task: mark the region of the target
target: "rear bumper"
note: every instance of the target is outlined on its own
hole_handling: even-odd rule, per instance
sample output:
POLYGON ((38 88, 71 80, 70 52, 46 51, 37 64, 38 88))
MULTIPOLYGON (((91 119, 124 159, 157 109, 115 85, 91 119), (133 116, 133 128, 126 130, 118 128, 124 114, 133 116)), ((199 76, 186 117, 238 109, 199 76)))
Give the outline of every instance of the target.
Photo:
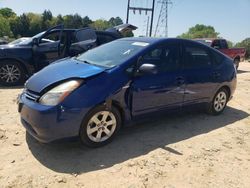
POLYGON ((79 131, 83 117, 81 109, 67 109, 61 106, 57 106, 53 107, 45 106, 35 102, 28 99, 22 94, 19 98, 18 103, 18 110, 20 113, 21 118, 21 122, 29 134, 39 141, 43 143, 47 143, 56 140, 77 136, 79 135, 79 131))

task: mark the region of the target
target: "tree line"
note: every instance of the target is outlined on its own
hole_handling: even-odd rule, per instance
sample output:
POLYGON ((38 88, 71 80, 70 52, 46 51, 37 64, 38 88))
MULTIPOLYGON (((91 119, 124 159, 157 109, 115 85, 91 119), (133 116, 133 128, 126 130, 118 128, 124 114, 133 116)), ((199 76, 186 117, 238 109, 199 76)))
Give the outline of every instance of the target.
MULTIPOLYGON (((113 17, 108 20, 103 19, 99 19, 94 21, 87 16, 83 17, 78 14, 60 15, 54 16, 50 10, 45 10, 42 14, 30 13, 24 13, 18 16, 12 9, 8 8, 2 8, 0 11, 0 37, 7 36, 11 38, 30 37, 38 33, 56 25, 63 24, 65 28, 76 28, 91 27, 97 30, 104 30, 111 27, 122 24, 124 23, 120 17, 113 17)), ((216 32, 214 27, 201 24, 197 24, 186 32, 176 37, 181 38, 191 39, 198 38, 218 38, 220 33, 216 32)), ((250 58, 250 36, 242 41, 235 44, 235 45, 230 41, 228 41, 229 47, 243 47, 247 49, 247 57, 250 58)), ((124 34, 127 36, 133 36, 132 32, 124 34)))
MULTIPOLYGON (((72 14, 63 16, 61 15, 54 16, 50 10, 45 10, 42 14, 30 13, 24 13, 18 16, 12 9, 8 8, 2 8, 0 11, 0 37, 7 36, 11 38, 30 37, 38 33, 56 25, 63 24, 65 28, 78 28, 91 27, 98 30, 104 30, 111 27, 122 24, 124 23, 120 17, 113 17, 108 20, 100 19, 93 21, 87 16, 83 17, 78 14, 72 14)), ((130 32, 128 35, 132 35, 130 32)))

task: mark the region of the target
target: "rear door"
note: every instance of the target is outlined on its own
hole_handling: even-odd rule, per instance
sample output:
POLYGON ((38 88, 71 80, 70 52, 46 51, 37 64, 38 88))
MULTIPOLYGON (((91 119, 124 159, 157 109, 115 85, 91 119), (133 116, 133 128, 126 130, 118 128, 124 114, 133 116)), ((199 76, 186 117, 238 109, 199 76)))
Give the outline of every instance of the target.
POLYGON ((184 105, 196 104, 197 103, 209 102, 212 96, 218 85, 218 80, 220 76, 219 72, 214 71, 213 64, 213 59, 208 48, 200 44, 194 42, 188 41, 184 41, 184 54, 183 58, 184 64, 183 72, 185 80, 186 85, 185 90, 184 101, 184 105))
POLYGON ((131 85, 132 93, 132 110, 133 116, 141 115, 146 113, 155 111, 159 111, 171 108, 180 108, 182 104, 184 95, 184 82, 182 74, 181 66, 180 49, 180 44, 176 41, 172 41, 157 47, 144 55, 143 59, 140 64, 153 64, 157 67, 158 73, 154 74, 149 74, 137 76, 134 79, 131 85))

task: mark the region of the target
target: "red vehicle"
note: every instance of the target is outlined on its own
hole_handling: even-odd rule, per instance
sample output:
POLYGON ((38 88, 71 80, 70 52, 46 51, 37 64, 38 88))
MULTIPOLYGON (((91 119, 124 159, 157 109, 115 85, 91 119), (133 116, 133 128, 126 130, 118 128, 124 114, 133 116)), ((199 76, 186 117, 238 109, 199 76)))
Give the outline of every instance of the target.
POLYGON ((217 49, 228 56, 233 59, 236 67, 238 70, 239 63, 244 60, 246 53, 246 49, 244 48, 229 48, 228 45, 227 41, 224 39, 206 39, 202 38, 204 39, 195 39, 195 40, 203 43, 207 45, 217 49))

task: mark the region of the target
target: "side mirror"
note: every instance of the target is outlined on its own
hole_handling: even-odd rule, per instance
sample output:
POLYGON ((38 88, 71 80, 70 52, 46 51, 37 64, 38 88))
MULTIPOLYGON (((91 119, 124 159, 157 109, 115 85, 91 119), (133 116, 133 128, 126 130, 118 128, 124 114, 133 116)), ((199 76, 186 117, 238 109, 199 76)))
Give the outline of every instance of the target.
POLYGON ((34 38, 32 42, 32 44, 38 46, 39 44, 39 39, 38 38, 34 38))
POLYGON ((157 70, 156 66, 152 64, 145 64, 141 65, 137 72, 138 75, 151 74, 157 74, 158 71, 157 70))

